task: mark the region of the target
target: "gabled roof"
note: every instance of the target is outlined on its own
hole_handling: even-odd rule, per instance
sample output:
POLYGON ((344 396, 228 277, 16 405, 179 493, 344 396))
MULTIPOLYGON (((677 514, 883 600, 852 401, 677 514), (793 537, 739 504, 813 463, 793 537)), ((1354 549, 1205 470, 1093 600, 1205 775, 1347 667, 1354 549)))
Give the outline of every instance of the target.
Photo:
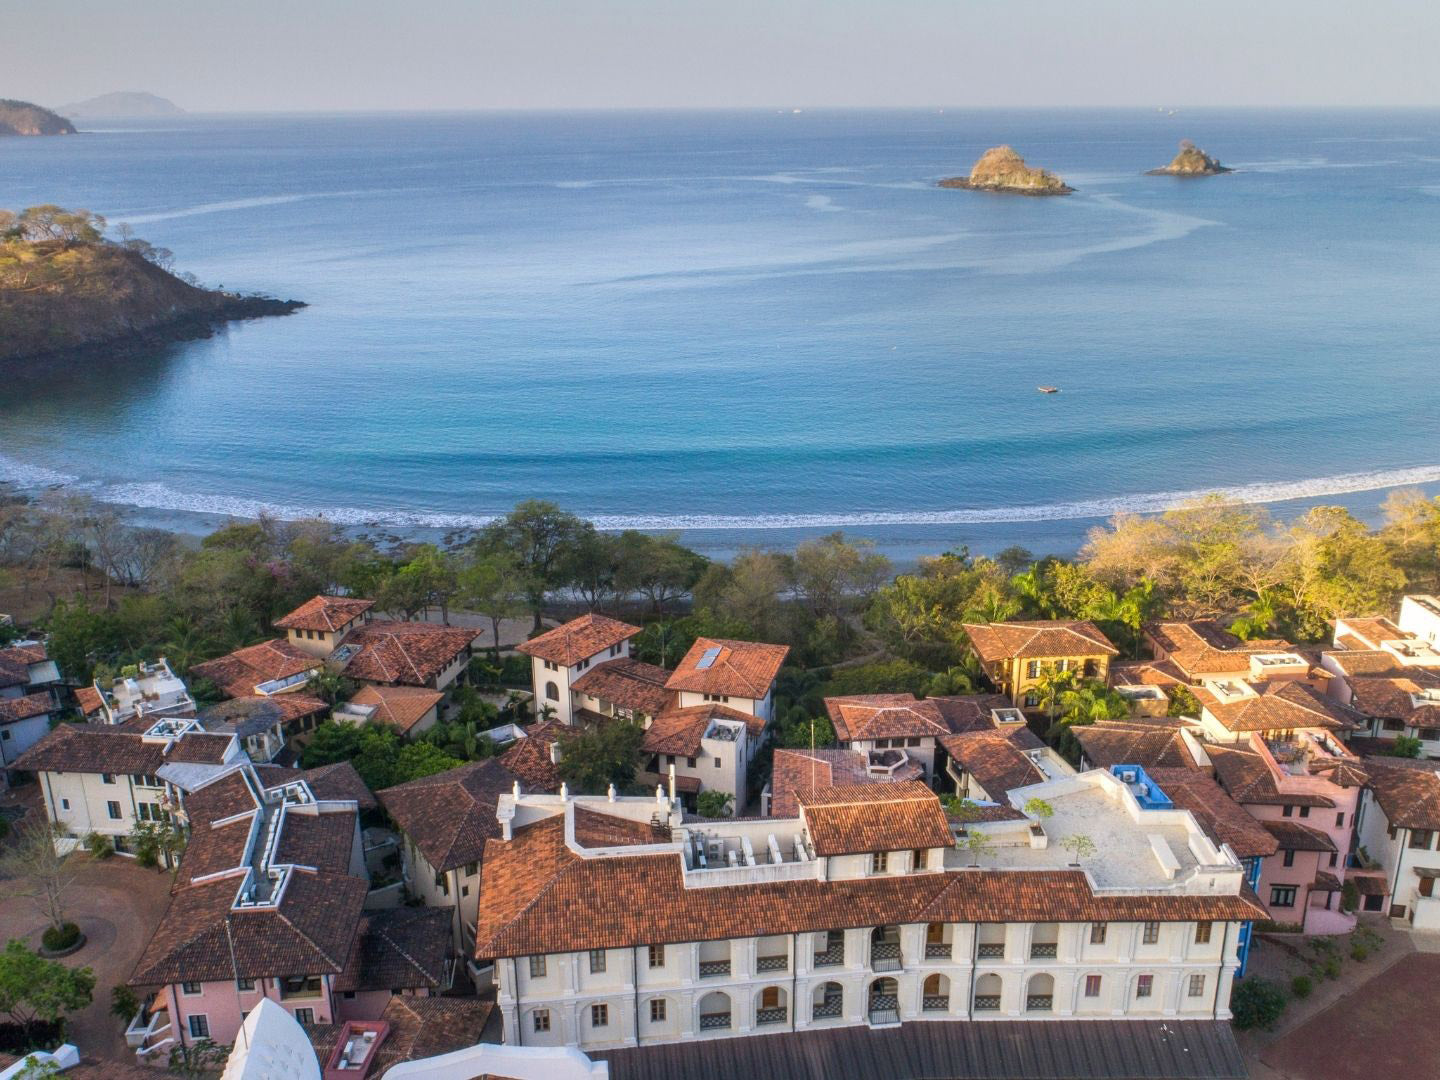
POLYGON ((1149 623, 1144 629, 1154 645, 1191 681, 1200 676, 1248 671, 1251 655, 1281 651, 1292 651, 1292 644, 1282 639, 1259 639, 1243 641, 1212 619, 1149 623))
POLYGON ((1288 731, 1308 728, 1334 730, 1351 728, 1353 724, 1338 707, 1305 685, 1297 682, 1269 683, 1253 696, 1231 702, 1223 701, 1209 689, 1199 686, 1193 687, 1192 692, 1208 714, 1230 732, 1288 731))
POLYGON ((374 721, 394 728, 403 734, 407 733, 427 715, 444 697, 443 693, 422 687, 400 686, 371 686, 364 687, 350 699, 352 704, 371 706, 375 707, 374 721))
POLYGON ((674 703, 675 694, 665 688, 670 673, 663 668, 626 657, 618 657, 592 667, 570 683, 572 689, 623 708, 640 712, 653 717, 674 703))
POLYGON ((273 765, 256 765, 253 770, 268 787, 300 780, 305 781, 319 800, 355 801, 360 809, 374 809, 378 804, 353 765, 347 760, 304 770, 299 770, 273 765))
POLYGON ((1387 759, 1371 756, 1364 761, 1370 776, 1370 788, 1390 827, 1425 830, 1440 830, 1440 772, 1440 762, 1428 761, 1403 762, 1399 759, 1387 759))
POLYGON ((947 753, 984 788, 987 795, 994 801, 1003 801, 1005 794, 1015 788, 1045 781, 1047 777, 1016 745, 1008 735, 998 732, 977 732, 943 737, 938 741, 947 753))
POLYGON ((933 697, 927 699, 940 713, 951 733, 960 734, 971 731, 988 731, 999 730, 992 712, 996 710, 1014 710, 1013 702, 1001 694, 974 694, 968 695, 933 697))
POLYGON ((1095 624, 1087 620, 1034 620, 979 624, 964 624, 964 629, 977 655, 987 663, 1017 659, 1118 655, 1118 650, 1095 624))
POLYGON ((701 637, 697 639, 666 682, 667 689, 748 698, 757 701, 765 697, 789 652, 789 646, 775 645, 701 637))
POLYGON ((88 718, 102 711, 104 707, 104 699, 97 689, 92 685, 74 688, 74 693, 78 707, 83 717, 88 718))
POLYGON ((853 786, 862 784, 899 782, 923 779, 924 769, 919 763, 911 761, 891 774, 870 774, 867 753, 846 748, 820 748, 815 750, 776 748, 773 755, 771 787, 771 817, 795 817, 799 811, 798 795, 836 786, 853 786))
POLYGON ((46 646, 41 642, 0 648, 0 688, 28 685, 31 680, 30 665, 43 663, 47 658, 46 646))
POLYGON ((330 707, 323 699, 304 693, 289 693, 269 696, 256 695, 233 698, 202 710, 197 718, 208 731, 229 731, 241 738, 245 738, 304 717, 328 712, 330 707))
POLYGON ((138 732, 119 729, 116 725, 62 723, 39 740, 12 764, 14 768, 39 771, 152 775, 165 763, 177 761, 219 763, 230 745, 231 737, 201 733, 189 734, 172 742, 167 755, 165 741, 144 739, 138 732))
POLYGON ((518 651, 563 666, 568 667, 628 640, 640 632, 640 628, 603 615, 588 613, 517 645, 518 651))
POLYGON ((670 834, 667 828, 649 825, 649 823, 596 811, 577 804, 573 809, 575 841, 580 847, 593 849, 611 847, 644 845, 668 842, 670 834))
POLYGON ((285 639, 275 639, 239 649, 220 657, 190 666, 189 675, 208 679, 230 697, 252 696, 257 686, 267 681, 286 678, 322 667, 323 661, 302 651, 285 639))
POLYGON ((0 724, 11 723, 46 715, 55 710, 49 693, 36 693, 29 695, 12 698, 0 698, 0 724))
POLYGON ((1334 852, 1338 850, 1327 833, 1295 821, 1286 819, 1272 820, 1261 820, 1261 824, 1275 839, 1280 849, 1323 852, 1334 852))
MULTIPOLYGON (((472 998, 426 997, 393 995, 379 1017, 390 1026, 389 1033, 378 1049, 368 1075, 371 1080, 383 1076, 397 1063, 413 1060, 422 1060, 465 1049, 479 1043, 494 1007, 493 1003, 472 998)), ((327 1061, 344 1029, 344 1024, 304 1025, 320 1061, 327 1061)))
POLYGON ((654 718, 644 734, 642 749, 646 752, 692 757, 700 753, 703 737, 710 727, 712 720, 720 719, 745 724, 748 730, 757 733, 763 729, 763 719, 714 702, 691 707, 667 709, 654 718))
POLYGON ((361 616, 375 605, 373 600, 325 595, 317 595, 273 623, 276 628, 318 631, 328 633, 334 632, 361 616))
POLYGON ((930 699, 920 700, 910 693, 857 695, 825 698, 824 704, 839 741, 844 742, 900 737, 935 737, 951 733, 952 728, 938 706, 930 699))
POLYGON ((1150 770, 1157 767, 1193 768, 1197 766, 1182 736, 1182 727, 1179 723, 1128 721, 1104 721, 1089 725, 1076 725, 1071 728, 1087 759, 1098 767, 1107 768, 1113 765, 1138 765, 1150 770))
POLYGON ((344 640, 344 646, 358 646, 360 650, 345 667, 345 675, 355 680, 418 686, 424 686, 452 664, 456 658, 470 646, 478 635, 477 630, 419 622, 372 621, 349 632, 344 640))
POLYGON ((450 952, 452 914, 447 908, 399 907, 391 909, 366 912, 361 918, 356 942, 345 968, 335 980, 334 989, 341 992, 431 988, 440 989, 445 980, 445 964, 450 952))
POLYGON ((1148 773, 1177 808, 1190 811, 1202 829, 1217 843, 1229 844, 1239 858, 1264 857, 1274 854, 1278 848, 1277 840, 1248 812, 1233 799, 1209 776, 1195 768, 1153 767, 1146 766, 1148 773))
POLYGON ((881 852, 951 846, 954 836, 937 797, 920 781, 881 785, 867 784, 820 789, 798 793, 797 798, 813 849, 817 856, 881 852))
POLYGON ((444 872, 482 859, 487 839, 501 835, 496 813, 499 796, 512 792, 516 778, 493 757, 377 792, 381 804, 436 871, 444 872))
POLYGON ((527 792, 557 792, 562 782, 557 766, 551 757, 551 747, 569 728, 557 719, 531 725, 526 730, 527 738, 517 739, 495 759, 510 773, 519 778, 527 792))
POLYGON ((1271 771, 1259 754, 1253 751, 1211 744, 1207 744, 1206 750, 1222 786, 1236 802, 1243 804, 1290 805, 1334 808, 1335 802, 1326 796, 1293 792, 1280 792, 1271 771))

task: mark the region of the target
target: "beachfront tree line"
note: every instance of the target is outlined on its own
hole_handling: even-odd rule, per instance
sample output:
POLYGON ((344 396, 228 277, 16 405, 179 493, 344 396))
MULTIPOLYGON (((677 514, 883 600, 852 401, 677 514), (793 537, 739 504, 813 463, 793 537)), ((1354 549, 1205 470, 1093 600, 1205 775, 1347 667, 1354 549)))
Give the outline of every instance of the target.
MULTIPOLYGON (((272 621, 318 591, 373 596, 384 613, 449 620, 455 610, 479 612, 498 633, 501 622, 591 610, 622 616, 643 626, 636 653, 647 662, 672 666, 699 635, 789 643, 793 654, 777 689, 781 745, 832 738, 820 701, 826 694, 907 691, 929 695, 983 690, 984 678, 967 647, 963 623, 1024 618, 1081 618, 1094 620, 1128 656, 1141 655, 1141 625, 1160 617, 1219 616, 1242 638, 1284 637, 1299 642, 1323 640, 1336 616, 1392 612, 1403 591, 1440 591, 1440 500, 1403 490, 1386 499, 1383 524, 1372 529, 1340 507, 1316 507, 1290 522, 1274 520, 1265 509, 1211 498, 1155 516, 1121 516, 1092 531, 1077 558, 1038 557, 1019 547, 980 557, 963 548, 925 559, 900 575, 872 543, 837 533, 803 541, 790 550, 744 549, 728 562, 710 560, 669 535, 606 532, 550 503, 530 501, 483 528, 455 532, 428 543, 386 534, 358 535, 322 521, 232 523, 193 543, 156 530, 130 527, 115 509, 72 496, 10 501, 0 509, 0 586, 38 602, 37 628, 49 631, 51 653, 75 681, 163 652, 182 673, 195 663, 272 636, 272 621)), ((1066 726, 1114 715, 1122 705, 1101 688, 1058 677, 1044 691, 1057 742, 1066 726)), ((443 732, 445 757, 467 756, 475 732, 464 726, 443 732)), ((482 728, 494 717, 471 700, 467 720, 482 728)))

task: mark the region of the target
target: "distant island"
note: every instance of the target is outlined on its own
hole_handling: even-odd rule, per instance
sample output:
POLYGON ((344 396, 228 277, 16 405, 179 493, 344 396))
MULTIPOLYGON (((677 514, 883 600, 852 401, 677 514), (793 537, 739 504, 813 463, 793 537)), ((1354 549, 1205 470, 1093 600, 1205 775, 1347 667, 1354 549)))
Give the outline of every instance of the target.
POLYGON ((215 327, 227 321, 288 314, 304 306, 303 302, 205 289, 192 279, 184 280, 170 271, 171 252, 132 237, 122 225, 120 241, 105 239, 106 220, 87 211, 42 205, 17 213, 0 211, 0 362, 100 349, 113 352, 211 335, 215 327))
POLYGON ((92 98, 62 106, 55 111, 67 117, 86 119, 97 118, 128 118, 184 115, 185 111, 167 99, 144 91, 122 91, 103 94, 92 98))
POLYGON ((1001 145, 987 150, 976 163, 968 177, 950 177, 939 181, 940 187, 1011 193, 1036 196, 1065 195, 1072 193, 1074 189, 1065 184, 1061 178, 1045 169, 1030 167, 1011 146, 1001 145))
POLYGON ((1234 171, 1200 150, 1190 139, 1183 139, 1180 144, 1179 152, 1168 166, 1147 171, 1147 175, 1166 175, 1188 177, 1215 175, 1234 171))
POLYGON ((33 103, 10 99, 0 99, 0 136, 35 136, 77 134, 75 127, 61 115, 33 103))

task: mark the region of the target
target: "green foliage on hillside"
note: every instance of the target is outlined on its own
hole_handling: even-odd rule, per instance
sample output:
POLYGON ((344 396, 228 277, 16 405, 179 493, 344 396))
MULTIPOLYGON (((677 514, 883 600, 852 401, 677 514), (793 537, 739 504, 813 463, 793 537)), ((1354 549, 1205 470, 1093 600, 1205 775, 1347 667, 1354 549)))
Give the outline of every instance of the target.
POLYGON ((75 134, 76 130, 68 120, 53 111, 32 103, 13 99, 0 99, 0 136, 51 135, 75 134))

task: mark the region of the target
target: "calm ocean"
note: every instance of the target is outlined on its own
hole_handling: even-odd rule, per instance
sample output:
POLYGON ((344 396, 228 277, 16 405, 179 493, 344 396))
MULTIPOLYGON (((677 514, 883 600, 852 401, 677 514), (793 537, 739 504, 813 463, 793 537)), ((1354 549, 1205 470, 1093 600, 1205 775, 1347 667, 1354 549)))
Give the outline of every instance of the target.
POLYGON ((131 225, 208 284, 304 299, 311 307, 134 360, 7 374, 0 388, 0 478, 27 485, 70 484, 143 510, 142 520, 195 524, 269 508, 408 530, 478 521, 527 497, 546 497, 608 525, 684 529, 690 542, 720 552, 740 543, 787 543, 831 526, 874 537, 897 556, 959 544, 1072 550, 1097 519, 1119 508, 1159 509, 1182 492, 1235 487, 1286 512, 1323 498, 1372 514, 1387 486, 1413 482, 1440 491, 1440 113, 1432 111, 918 111, 252 116, 113 123, 79 137, 0 141, 0 205, 79 204, 131 225), (1079 189, 1063 200, 1004 197, 933 187, 1003 141, 1079 189), (1186 136, 1238 171, 1191 182, 1140 175, 1168 160, 1186 136))

